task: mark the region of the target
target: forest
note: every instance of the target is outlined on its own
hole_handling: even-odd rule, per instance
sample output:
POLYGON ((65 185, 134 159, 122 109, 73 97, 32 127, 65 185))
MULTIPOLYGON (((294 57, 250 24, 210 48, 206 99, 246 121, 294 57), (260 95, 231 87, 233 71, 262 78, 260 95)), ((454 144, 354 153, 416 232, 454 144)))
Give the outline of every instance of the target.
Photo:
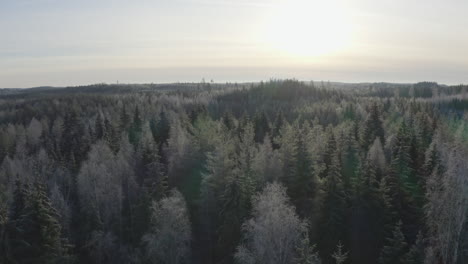
POLYGON ((231 264, 468 264, 468 111, 468 85, 448 86, 430 82, 411 84, 372 83, 352 84, 290 80, 271 80, 257 83, 240 83, 106 84, 62 88, 0 89, 0 263, 94 263, 231 264))

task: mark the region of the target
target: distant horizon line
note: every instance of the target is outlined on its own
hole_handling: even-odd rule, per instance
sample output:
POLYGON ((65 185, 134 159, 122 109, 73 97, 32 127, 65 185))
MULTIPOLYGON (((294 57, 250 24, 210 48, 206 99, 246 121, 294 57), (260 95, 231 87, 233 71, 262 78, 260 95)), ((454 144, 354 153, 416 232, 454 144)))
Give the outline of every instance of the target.
POLYGON ((118 81, 114 83, 104 82, 100 82, 84 84, 59 86, 55 85, 44 85, 28 87, 0 87, 1 90, 12 89, 26 89, 49 88, 71 88, 84 87, 98 85, 107 85, 112 86, 120 85, 124 86, 133 85, 164 85, 187 84, 200 84, 205 83, 226 85, 227 84, 253 84, 265 82, 276 81, 294 80, 300 82, 304 82, 308 83, 312 82, 317 83, 347 84, 351 85, 355 84, 359 85, 368 84, 382 84, 405 85, 414 85, 414 84, 427 82, 430 83, 435 83, 441 86, 464 86, 468 84, 462 83, 456 84, 452 84, 440 83, 436 81, 430 81, 402 82, 380 81, 360 81, 356 82, 352 81, 346 82, 348 81, 319 80, 321 81, 311 80, 307 80, 292 78, 271 78, 267 80, 245 81, 215 81, 210 79, 203 81, 203 79, 199 81, 189 81, 145 82, 120 82, 118 81))

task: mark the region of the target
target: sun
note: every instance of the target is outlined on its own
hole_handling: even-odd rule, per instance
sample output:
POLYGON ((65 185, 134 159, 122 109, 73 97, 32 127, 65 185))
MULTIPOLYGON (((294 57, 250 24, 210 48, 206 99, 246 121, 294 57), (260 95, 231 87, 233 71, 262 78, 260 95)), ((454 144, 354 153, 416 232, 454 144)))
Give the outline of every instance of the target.
POLYGON ((276 7, 269 20, 267 34, 268 41, 273 49, 291 56, 304 57, 314 57, 326 55, 345 49, 348 45, 350 41, 352 30, 351 22, 345 11, 344 7, 335 1, 297 0, 287 0, 279 3, 276 7))

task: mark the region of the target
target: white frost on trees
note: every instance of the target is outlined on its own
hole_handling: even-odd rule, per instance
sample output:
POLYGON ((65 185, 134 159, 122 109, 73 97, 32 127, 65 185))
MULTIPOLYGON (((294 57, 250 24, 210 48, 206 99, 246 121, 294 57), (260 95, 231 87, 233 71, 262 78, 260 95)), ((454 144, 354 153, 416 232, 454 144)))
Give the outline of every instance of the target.
POLYGON ((381 143, 380 138, 376 138, 370 148, 368 152, 368 159, 372 161, 377 167, 383 171, 385 170, 386 162, 384 151, 381 143))
POLYGON ((254 196, 253 201, 253 214, 252 218, 244 223, 243 228, 245 239, 245 243, 239 246, 235 255, 235 258, 238 263, 259 263, 282 264, 293 263, 297 255, 296 251, 307 232, 307 223, 298 217, 293 206, 291 206, 284 187, 277 183, 267 185, 261 193, 254 196))
POLYGON ((122 200, 122 180, 124 171, 122 171, 122 163, 118 161, 113 153, 104 141, 100 141, 92 146, 87 159, 83 164, 77 177, 77 184, 78 192, 81 208, 89 217, 103 227, 111 226, 112 223, 119 223, 121 217, 120 216, 122 200))
POLYGON ((150 232, 142 237, 146 247, 146 254, 150 263, 162 263, 169 264, 188 263, 190 255, 191 227, 187 207, 184 198, 180 192, 173 190, 170 196, 158 202, 153 202, 151 209, 151 223, 150 232))
POLYGON ((427 190, 426 197, 428 201, 425 208, 426 215, 429 232, 429 246, 426 252, 425 264, 450 263, 457 263, 457 258, 461 254, 458 250, 463 237, 461 237, 463 226, 468 221, 468 164, 466 161, 468 151, 462 147, 465 144, 458 139, 454 144, 447 144, 440 148, 442 159, 446 165, 446 171, 441 175, 436 172, 429 176, 427 183, 427 190))

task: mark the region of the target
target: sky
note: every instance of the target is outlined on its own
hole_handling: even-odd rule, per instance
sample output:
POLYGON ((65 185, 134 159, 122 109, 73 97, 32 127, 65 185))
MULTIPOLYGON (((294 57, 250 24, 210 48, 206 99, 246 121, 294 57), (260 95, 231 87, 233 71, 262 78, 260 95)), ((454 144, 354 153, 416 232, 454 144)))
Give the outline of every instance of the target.
POLYGON ((464 0, 321 0, 78 0, 0 0, 0 88, 17 88, 41 86, 69 86, 99 83, 144 83, 197 82, 203 79, 218 82, 246 82, 273 79, 295 78, 301 80, 356 82, 403 82, 434 81, 446 84, 468 83, 468 1, 464 0))

